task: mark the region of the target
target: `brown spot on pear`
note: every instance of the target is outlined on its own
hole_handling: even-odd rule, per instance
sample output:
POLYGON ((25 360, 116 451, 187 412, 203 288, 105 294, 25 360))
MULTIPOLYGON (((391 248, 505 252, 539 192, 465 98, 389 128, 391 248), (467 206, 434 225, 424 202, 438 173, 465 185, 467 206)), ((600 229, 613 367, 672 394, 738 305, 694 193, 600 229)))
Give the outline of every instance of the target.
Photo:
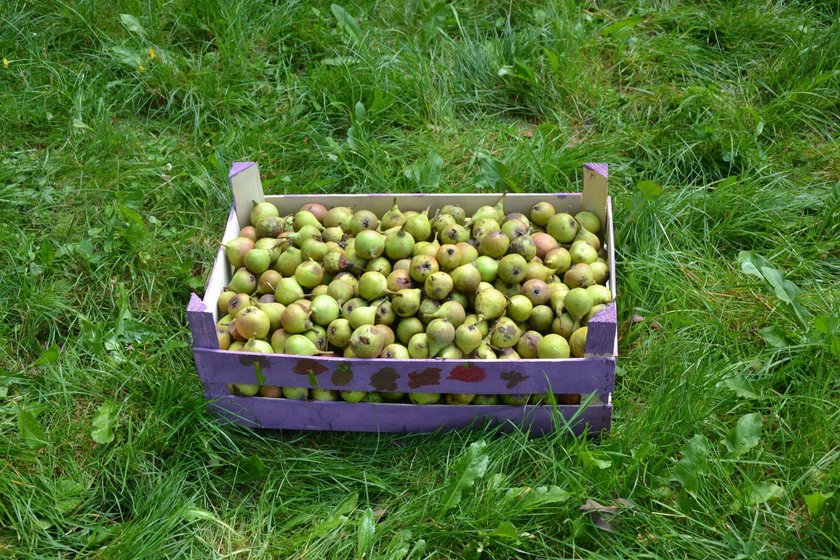
POLYGON ((409 317, 415 315, 419 309, 421 301, 421 290, 416 288, 410 288, 401 290, 392 295, 391 301, 394 312, 401 317, 409 317))
POLYGON ((544 228, 548 223, 551 217, 555 215, 556 211, 553 205, 547 201, 543 201, 532 206, 530 210, 530 214, 531 221, 544 228))
POLYGON ((382 331, 373 325, 362 325, 355 329, 350 338, 349 345, 355 355, 361 358, 374 358, 380 355, 385 346, 387 341, 382 331))
POLYGON ((270 320, 267 314, 255 306, 248 306, 238 312, 233 324, 238 334, 246 339, 257 338, 261 339, 267 337, 270 326, 270 320))
POLYGON ((522 334, 522 332, 514 321, 508 317, 501 317, 496 322, 490 332, 490 344, 497 348, 510 348, 516 345, 517 342, 522 334))
POLYGON ((440 234, 441 241, 446 244, 455 244, 468 241, 470 238, 470 232, 463 226, 456 224, 452 224, 443 229, 443 230, 440 234))
POLYGON ((310 318, 310 313, 308 309, 299 303, 292 303, 286 307, 281 316, 281 324, 283 329, 290 334, 296 334, 303 333, 311 329, 312 325, 310 318))
POLYGON ((524 359, 532 359, 537 357, 538 347, 543 339, 543 335, 535 331, 531 330, 522 334, 516 344, 516 352, 524 359))
POLYGON ((524 236, 528 236, 530 229, 529 224, 520 219, 512 219, 504 221, 501 225, 501 232, 505 234, 509 239, 511 243, 518 238, 524 236))
POLYGON ((345 348, 349 345, 349 341, 353 331, 354 330, 350 324, 349 320, 342 318, 338 318, 331 322, 327 328, 327 341, 333 346, 339 348, 345 348))
POLYGON ((220 315, 224 315, 230 312, 228 310, 228 305, 231 298, 237 294, 237 292, 230 290, 224 290, 220 295, 217 301, 217 304, 220 315))
POLYGON ((580 227, 574 217, 566 213, 558 213, 551 217, 546 226, 547 232, 560 243, 571 243, 574 239, 580 227))
POLYGON ((385 346, 379 358, 401 360, 410 359, 411 357, 406 347, 400 344, 394 343, 385 346))
POLYGON ((518 254, 509 254, 500 259, 498 270, 498 278, 509 284, 519 283, 524 280, 527 266, 527 262, 524 257, 518 254))
POLYGON ((476 222, 472 222, 471 229, 473 239, 479 241, 491 232, 501 232, 501 225, 495 219, 484 219, 481 219, 476 222))
POLYGON ((231 343, 231 339, 230 334, 228 328, 217 328, 216 331, 218 343, 221 350, 227 350, 231 343))
POLYGON ((454 284, 450 275, 441 271, 430 274, 426 279, 424 285, 424 291, 427 296, 436 300, 443 300, 452 291, 454 284))
POLYGON ((317 262, 311 259, 310 259, 300 264, 296 269, 294 276, 301 287, 311 289, 318 285, 323 281, 324 273, 322 266, 317 262))
POLYGON ((419 333, 412 336, 408 343, 407 348, 411 359, 425 359, 429 358, 429 347, 427 333, 419 333))
POLYGON ((530 261, 536 257, 537 250, 534 241, 529 237, 525 235, 513 239, 509 247, 509 252, 521 255, 526 261, 530 261))
POLYGON ((349 225, 350 233, 355 236, 358 236, 361 231, 368 230, 375 230, 379 225, 379 220, 373 212, 366 210, 361 210, 356 212, 350 220, 349 225))
POLYGON ((575 288, 579 287, 584 288, 594 284, 595 280, 590 265, 583 263, 576 264, 566 272, 563 278, 563 283, 567 285, 570 288, 575 288))
POLYGON ((418 283, 425 283, 426 279, 432 274, 439 271, 439 265, 435 257, 426 255, 417 255, 412 258, 409 270, 410 275, 413 280, 418 283))
POLYGON ((285 230, 285 223, 282 218, 274 216, 267 216, 260 219, 255 225, 258 237, 270 237, 275 238, 285 230))
POLYGON ((407 269, 401 269, 397 270, 393 270, 386 278, 386 286, 389 291, 393 292, 397 292, 401 290, 410 288, 414 285, 409 272, 407 269))
POLYGON ((506 254, 510 244, 510 239, 500 231, 495 231, 489 233, 480 239, 478 249, 480 255, 487 256, 495 259, 499 259, 506 254))

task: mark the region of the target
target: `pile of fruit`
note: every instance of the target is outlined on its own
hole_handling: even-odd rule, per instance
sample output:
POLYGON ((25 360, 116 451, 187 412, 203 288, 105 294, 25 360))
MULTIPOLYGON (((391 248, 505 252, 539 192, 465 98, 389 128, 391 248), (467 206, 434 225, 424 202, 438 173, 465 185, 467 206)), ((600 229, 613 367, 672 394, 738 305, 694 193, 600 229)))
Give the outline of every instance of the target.
MULTIPOLYGON (((361 358, 502 360, 583 358, 588 321, 614 297, 605 285, 608 275, 599 217, 590 212, 558 213, 550 202, 535 203, 528 215, 504 212, 504 197, 494 206, 482 206, 469 218, 460 206, 447 205, 434 212, 401 211, 396 203, 380 217, 367 210, 308 203, 293 215, 282 216, 272 203, 254 203, 250 216, 251 223, 224 246, 227 259, 236 270, 218 301, 217 339, 222 350, 286 354, 302 356, 329 355, 361 358)), ((236 385, 234 393, 304 399, 310 396, 308 389, 236 385)), ((353 391, 340 394, 346 400, 373 400, 383 396, 353 391)), ((337 398, 336 391, 313 390, 311 397, 329 400, 337 398)), ((447 395, 447 401, 464 405, 468 396, 447 395)), ((491 403, 494 395, 481 395, 467 402, 491 403)), ((412 400, 419 403, 424 394, 410 394, 412 400)), ((386 395, 386 400, 402 399, 402 395, 386 395)))

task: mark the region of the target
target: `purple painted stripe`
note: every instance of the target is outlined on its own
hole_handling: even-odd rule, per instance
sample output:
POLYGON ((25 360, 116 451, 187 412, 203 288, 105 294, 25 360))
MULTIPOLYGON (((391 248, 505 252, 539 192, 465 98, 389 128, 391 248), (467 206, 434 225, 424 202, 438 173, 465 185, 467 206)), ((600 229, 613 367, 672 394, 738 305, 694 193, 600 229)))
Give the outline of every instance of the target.
POLYGON ((590 357, 582 359, 493 361, 483 360, 389 360, 322 357, 310 357, 225 351, 196 348, 194 354, 199 377, 206 383, 257 383, 257 366, 264 379, 263 384, 296 387, 311 387, 313 382, 322 388, 348 390, 444 393, 511 394, 541 393, 550 389, 556 393, 612 392, 615 381, 615 360, 611 357, 590 357))
POLYGON ((606 178, 608 178, 608 163, 585 163, 584 167, 589 169, 601 175, 606 178))
POLYGON ((614 301, 602 311, 594 316, 588 323, 587 337, 585 351, 587 356, 613 356, 616 339, 617 327, 616 308, 614 301))
MULTIPOLYGON (((545 433, 554 429, 553 406, 472 406, 432 405, 420 406, 407 404, 300 401, 254 397, 227 396, 207 404, 211 410, 226 420, 251 427, 275 429, 378 432, 431 432, 441 428, 448 430, 464 428, 483 420, 495 425, 520 426, 537 433, 545 433)), ((612 405, 599 404, 585 408, 572 427, 573 432, 579 435, 587 424, 592 432, 610 429, 612 405)), ((580 408, 573 405, 558 405, 555 409, 567 422, 580 408)))
POLYGON ((229 179, 231 179, 236 175, 249 168, 256 164, 254 162, 234 162, 231 167, 229 173, 229 179))
POLYGON ((193 292, 187 310, 188 319, 192 336, 192 343, 194 348, 207 348, 218 349, 219 347, 215 324, 212 312, 208 311, 205 305, 197 295, 193 292))

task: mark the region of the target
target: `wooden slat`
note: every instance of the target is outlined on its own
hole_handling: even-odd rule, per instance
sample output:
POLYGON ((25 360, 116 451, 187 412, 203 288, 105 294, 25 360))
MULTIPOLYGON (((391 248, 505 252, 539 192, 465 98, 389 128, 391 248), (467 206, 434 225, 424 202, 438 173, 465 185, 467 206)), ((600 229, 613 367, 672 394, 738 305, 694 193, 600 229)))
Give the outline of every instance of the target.
MULTIPOLYGON (((484 422, 502 426, 509 431, 518 425, 537 434, 548 433, 563 425, 559 417, 567 421, 575 415, 580 407, 573 405, 559 405, 555 408, 550 406, 531 406, 423 405, 379 403, 360 403, 308 401, 254 397, 224 396, 209 403, 209 408, 227 420, 250 427, 274 429, 376 432, 431 432, 441 429, 445 431, 480 425, 484 422)), ((579 435, 588 426, 590 433, 610 429, 612 405, 598 404, 584 409, 571 427, 573 432, 579 435)))
POLYGON ((201 381, 213 383, 258 383, 257 368, 263 377, 266 385, 310 387, 314 381, 321 388, 347 390, 445 393, 526 394, 546 392, 549 388, 555 393, 568 393, 611 392, 614 387, 615 360, 611 357, 600 357, 559 360, 515 360, 507 361, 485 360, 395 360, 297 356, 225 351, 196 348, 194 354, 201 381))

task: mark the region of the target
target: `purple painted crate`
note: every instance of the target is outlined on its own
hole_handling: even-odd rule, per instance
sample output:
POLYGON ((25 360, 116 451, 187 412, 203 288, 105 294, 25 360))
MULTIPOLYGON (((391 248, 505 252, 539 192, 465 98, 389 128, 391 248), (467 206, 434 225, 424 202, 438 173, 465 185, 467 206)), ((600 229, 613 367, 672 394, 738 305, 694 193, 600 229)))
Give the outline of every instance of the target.
MULTIPOLYGON (((458 429, 484 422, 510 429, 516 425, 540 434, 568 423, 573 432, 608 430, 611 423, 617 341, 615 300, 589 322, 585 357, 563 360, 394 360, 333 357, 312 357, 220 351, 214 330, 218 318, 216 301, 233 272, 220 248, 208 281, 203 299, 193 294, 187 308, 197 372, 203 383, 209 408, 223 420, 258 428, 379 432, 427 432, 439 429, 458 429), (267 385, 347 390, 440 393, 509 394, 568 393, 595 396, 590 400, 584 397, 582 405, 530 405, 526 406, 430 405, 298 401, 282 398, 246 397, 230 395, 229 383, 260 383, 267 385)), ((350 195, 264 195, 256 162, 236 162, 229 171, 234 200, 222 241, 230 241, 249 220, 251 201, 274 203, 284 215, 309 202, 362 207, 380 215, 391 207, 394 194, 350 195)), ((585 164, 582 193, 538 194, 508 194, 505 198, 505 211, 526 213, 534 203, 549 199, 558 211, 574 213, 583 209, 596 213, 602 220, 610 273, 608 285, 616 295, 612 210, 607 191, 607 164, 585 164)), ((401 210, 423 210, 431 204, 432 210, 453 202, 465 208, 468 215, 481 206, 496 204, 500 194, 465 194, 399 195, 395 195, 401 210)))

